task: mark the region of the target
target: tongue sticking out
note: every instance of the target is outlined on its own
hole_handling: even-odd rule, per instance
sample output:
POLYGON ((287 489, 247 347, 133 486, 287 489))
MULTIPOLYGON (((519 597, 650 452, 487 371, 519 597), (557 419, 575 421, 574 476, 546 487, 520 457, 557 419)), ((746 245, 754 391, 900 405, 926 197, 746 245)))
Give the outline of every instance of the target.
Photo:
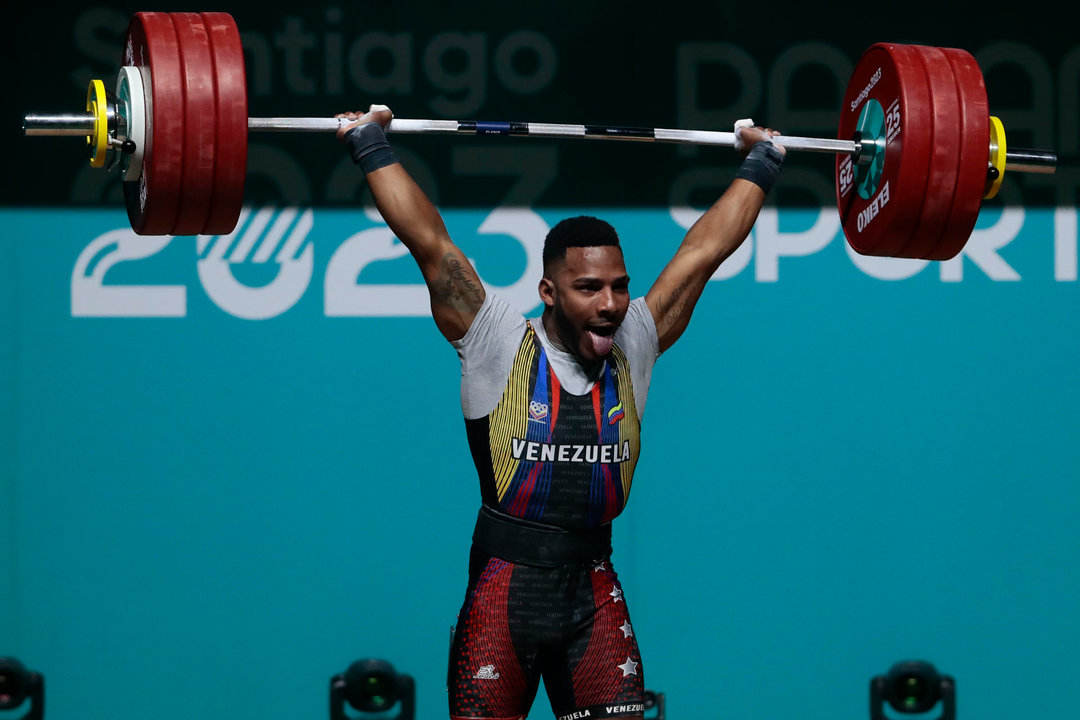
POLYGON ((586 332, 588 338, 592 349, 595 355, 599 357, 603 357, 609 354, 613 345, 614 335, 601 335, 590 330, 586 332))

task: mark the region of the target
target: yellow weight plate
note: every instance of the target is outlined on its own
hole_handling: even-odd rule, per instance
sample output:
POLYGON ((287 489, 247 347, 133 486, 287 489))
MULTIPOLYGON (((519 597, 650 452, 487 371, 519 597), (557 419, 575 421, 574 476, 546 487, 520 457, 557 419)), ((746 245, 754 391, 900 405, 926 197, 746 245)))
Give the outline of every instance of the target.
POLYGON ((995 197, 999 190, 1004 177, 1007 146, 1004 128, 1000 119, 994 116, 990 116, 990 163, 997 171, 997 177, 990 183, 989 187, 984 195, 984 199, 989 199, 995 197))
POLYGON ((100 79, 91 79, 87 93, 86 109, 94 115, 94 128, 91 134, 87 137, 87 141, 91 148, 91 166, 97 168, 104 167, 108 145, 108 129, 107 102, 104 84, 100 79))

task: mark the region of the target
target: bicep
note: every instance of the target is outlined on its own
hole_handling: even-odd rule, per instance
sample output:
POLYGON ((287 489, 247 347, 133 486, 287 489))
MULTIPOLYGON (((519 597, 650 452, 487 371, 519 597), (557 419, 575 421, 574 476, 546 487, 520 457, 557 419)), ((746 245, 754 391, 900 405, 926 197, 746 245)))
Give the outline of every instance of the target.
POLYGON ((447 339, 452 341, 461 339, 465 335, 483 304, 486 294, 478 275, 472 265, 461 250, 447 239, 437 250, 422 260, 417 258, 429 290, 432 315, 438 328, 447 339))
POLYGON ((678 339, 686 328, 693 310, 709 279, 726 258, 730 256, 746 238, 755 221, 765 196, 759 186, 737 177, 728 189, 690 229, 675 256, 663 271, 646 298, 656 321, 662 351, 666 349, 678 339))
POLYGON ((655 322, 660 352, 667 350, 685 331, 695 306, 711 274, 711 266, 693 249, 681 248, 664 269, 645 297, 646 302, 655 322))
POLYGON ((400 164, 392 164, 366 175, 379 212, 400 241, 407 247, 422 272, 429 290, 433 317, 442 334, 450 340, 460 339, 466 332, 484 300, 484 290, 475 270, 462 252, 450 239, 440 213, 400 164))

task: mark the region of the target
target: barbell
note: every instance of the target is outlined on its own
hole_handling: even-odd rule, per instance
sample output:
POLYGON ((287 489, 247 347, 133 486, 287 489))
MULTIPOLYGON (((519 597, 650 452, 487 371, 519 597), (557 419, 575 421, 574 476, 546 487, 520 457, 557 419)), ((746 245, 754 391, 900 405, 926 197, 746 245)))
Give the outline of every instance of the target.
MULTIPOLYGON (((1006 171, 1053 173, 1058 159, 1052 151, 1007 148, 1003 124, 990 114, 983 74, 971 53, 961 49, 876 42, 861 55, 845 92, 836 139, 777 136, 786 149, 835 154, 836 199, 846 239, 857 252, 870 255, 946 260, 958 254, 972 233, 982 201, 996 195, 1006 171)), ((231 14, 216 12, 192 13, 138 12, 130 19, 114 94, 98 79, 90 80, 85 113, 25 115, 24 134, 87 136, 92 164, 122 173, 124 198, 132 228, 143 235, 229 234, 235 227, 243 204, 248 131, 336 132, 345 121, 337 118, 248 118, 244 56, 238 29, 231 14)), ((388 128, 391 133, 460 134, 599 139, 735 146, 734 132, 544 123, 393 119, 388 128)))

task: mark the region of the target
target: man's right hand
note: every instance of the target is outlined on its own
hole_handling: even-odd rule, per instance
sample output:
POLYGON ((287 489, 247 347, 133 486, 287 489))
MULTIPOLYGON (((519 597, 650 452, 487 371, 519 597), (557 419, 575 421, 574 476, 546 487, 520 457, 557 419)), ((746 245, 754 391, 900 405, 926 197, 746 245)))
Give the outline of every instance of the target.
POLYGON ((350 112, 337 114, 333 117, 350 121, 346 123, 342 123, 336 134, 339 141, 343 141, 346 133, 350 130, 369 122, 375 122, 382 126, 385 131, 393 118, 393 112, 385 105, 371 104, 367 112, 350 112))
MULTIPOLYGON (((782 134, 769 128, 753 125, 752 119, 744 119, 736 122, 734 127, 735 141, 735 150, 740 158, 745 158, 754 144, 764 141, 772 142, 772 138, 782 134)), ((781 144, 773 143, 783 156, 787 151, 781 144)))

